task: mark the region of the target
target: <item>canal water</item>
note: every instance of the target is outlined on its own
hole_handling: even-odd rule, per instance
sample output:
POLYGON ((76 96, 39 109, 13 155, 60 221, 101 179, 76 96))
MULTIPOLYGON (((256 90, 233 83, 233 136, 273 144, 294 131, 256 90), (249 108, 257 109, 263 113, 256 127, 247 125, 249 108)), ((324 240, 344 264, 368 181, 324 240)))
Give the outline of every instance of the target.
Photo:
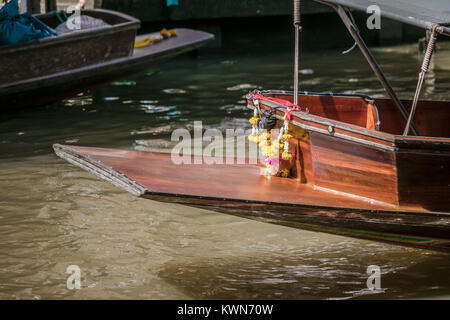
MULTIPOLYGON (((245 53, 201 54, 196 58, 190 55, 165 63, 122 81, 45 107, 0 115, 0 299, 253 299, 347 299, 450 298, 450 255, 442 253, 277 226, 194 208, 139 199, 54 156, 51 146, 56 143, 129 149, 166 151, 172 147, 171 133, 175 128, 191 127, 194 121, 203 121, 204 127, 224 129, 247 127, 250 114, 243 96, 251 89, 292 89, 292 54, 281 52, 266 54, 261 50, 245 53), (371 265, 379 266, 381 271, 381 291, 367 291, 367 268, 371 265), (67 289, 67 267, 77 265, 81 272, 81 290, 67 289)), ((385 94, 360 54, 356 51, 344 56, 337 49, 303 54, 300 67, 307 70, 301 76, 301 89, 312 91, 357 92, 379 97, 385 94)), ((375 53, 398 92, 405 98, 412 98, 420 63, 412 45, 396 48, 378 48, 375 53)), ((449 50, 444 48, 436 60, 433 71, 427 76, 423 97, 428 99, 445 100, 450 98, 449 50)))

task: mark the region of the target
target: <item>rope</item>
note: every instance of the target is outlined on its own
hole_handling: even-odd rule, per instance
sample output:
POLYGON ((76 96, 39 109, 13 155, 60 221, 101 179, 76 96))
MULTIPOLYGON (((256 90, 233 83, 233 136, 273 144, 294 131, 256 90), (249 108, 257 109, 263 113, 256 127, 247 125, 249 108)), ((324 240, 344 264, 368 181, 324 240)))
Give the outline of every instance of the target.
POLYGON ((434 52, 435 44, 437 38, 436 29, 439 25, 433 25, 431 35, 423 61, 420 74, 419 73, 419 78, 413 102, 406 126, 403 133, 404 137, 408 135, 412 120, 414 116, 422 88, 424 82, 425 76, 429 69, 430 64, 433 52, 434 52))
MULTIPOLYGON (((256 100, 262 100, 275 102, 283 105, 284 107, 291 108, 291 111, 301 111, 301 107, 287 100, 271 97, 266 97, 260 94, 256 93, 250 93, 250 97, 256 100)), ((277 109, 280 107, 276 108, 277 109)))
MULTIPOLYGON (((353 16, 353 15, 349 9, 344 9, 347 14, 352 22, 355 28, 355 29, 359 34, 360 32, 358 28, 355 20, 353 16)), ((351 48, 348 49, 342 52, 343 55, 347 54, 352 51, 353 51, 356 46, 357 46, 357 42, 355 41, 351 48)))
POLYGON ((299 73, 298 75, 299 69, 299 34, 302 28, 300 25, 301 19, 301 9, 300 0, 294 0, 294 19, 295 37, 295 41, 294 64, 294 103, 298 103, 298 97, 299 77, 299 73))
POLYGON ((140 48, 150 45, 148 44, 156 43, 162 40, 177 36, 177 34, 175 30, 168 30, 164 28, 160 32, 158 36, 149 36, 139 40, 135 40, 134 47, 135 48, 140 48))
POLYGON ((68 20, 68 17, 65 11, 63 10, 59 11, 61 12, 55 11, 51 11, 47 13, 51 14, 55 14, 58 19, 61 22, 59 23, 63 23, 68 20), (63 15, 64 19, 59 15, 61 14, 63 15))
POLYGON ((299 108, 288 108, 283 112, 285 112, 285 116, 284 116, 287 121, 291 121, 292 119, 292 112, 295 111, 301 111, 301 109, 299 108))
POLYGON ((437 38, 436 31, 436 27, 438 26, 434 26, 432 30, 432 34, 431 34, 426 53, 425 54, 421 69, 421 71, 425 73, 428 72, 431 60, 432 55, 434 50, 435 43, 437 38))

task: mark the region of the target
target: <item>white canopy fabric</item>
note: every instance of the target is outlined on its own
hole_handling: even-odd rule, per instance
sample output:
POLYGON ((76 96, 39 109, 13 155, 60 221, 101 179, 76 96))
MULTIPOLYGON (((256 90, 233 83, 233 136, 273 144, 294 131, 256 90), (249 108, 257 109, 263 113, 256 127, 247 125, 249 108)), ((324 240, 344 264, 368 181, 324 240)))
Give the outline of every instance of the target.
POLYGON ((362 11, 366 11, 369 6, 374 5, 379 6, 383 17, 422 28, 429 29, 436 24, 443 26, 445 33, 450 34, 450 0, 318 0, 320 1, 340 5, 344 7, 350 8, 362 11))

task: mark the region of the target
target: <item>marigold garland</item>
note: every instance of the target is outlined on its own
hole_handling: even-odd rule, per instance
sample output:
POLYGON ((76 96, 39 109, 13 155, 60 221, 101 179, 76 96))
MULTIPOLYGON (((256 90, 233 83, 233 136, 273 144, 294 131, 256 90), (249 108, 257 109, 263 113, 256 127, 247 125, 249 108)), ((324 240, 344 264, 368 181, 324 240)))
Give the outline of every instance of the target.
POLYGON ((259 136, 259 134, 257 133, 253 134, 252 132, 252 134, 248 136, 248 140, 253 142, 258 143, 260 139, 259 136))
POLYGON ((282 142, 284 146, 282 156, 281 156, 283 160, 288 161, 292 160, 293 159, 293 155, 290 151, 289 144, 290 140, 293 136, 288 132, 289 130, 289 119, 290 118, 285 115, 284 120, 284 124, 282 129, 282 133, 280 130, 280 135, 279 139, 281 143, 282 142))
POLYGON ((286 178, 290 176, 290 169, 286 169, 288 168, 284 169, 283 169, 279 171, 277 175, 281 177, 282 177, 286 178))
POLYGON ((258 127, 258 123, 261 118, 261 112, 259 108, 259 100, 253 100, 254 108, 254 114, 249 120, 249 122, 252 126, 252 133, 248 136, 248 140, 258 143, 258 144, 261 149, 264 156, 264 162, 266 169, 266 173, 269 175, 275 175, 281 177, 290 177, 290 169, 287 168, 280 170, 279 165, 281 161, 289 161, 293 159, 293 155, 290 149, 290 140, 294 137, 289 132, 289 123, 292 118, 291 112, 299 110, 298 108, 285 110, 284 123, 279 133, 278 138, 272 141, 271 136, 271 130, 261 133, 258 127), (280 156, 281 148, 281 144, 283 147, 283 151, 280 156))
POLYGON ((289 161, 293 159, 293 156, 291 152, 283 152, 282 155, 282 159, 286 161, 289 161))
POLYGON ((283 142, 288 141, 292 138, 294 137, 292 135, 288 133, 284 133, 281 138, 282 143, 283 142))
POLYGON ((258 121, 258 117, 257 116, 253 116, 253 117, 249 119, 249 123, 253 125, 254 126, 256 126, 258 121))
POLYGON ((250 124, 252 124, 252 131, 250 135, 248 136, 248 140, 257 143, 260 141, 259 132, 258 127, 257 129, 257 124, 261 116, 261 114, 259 108, 259 104, 258 100, 254 100, 254 112, 253 117, 249 119, 250 124))

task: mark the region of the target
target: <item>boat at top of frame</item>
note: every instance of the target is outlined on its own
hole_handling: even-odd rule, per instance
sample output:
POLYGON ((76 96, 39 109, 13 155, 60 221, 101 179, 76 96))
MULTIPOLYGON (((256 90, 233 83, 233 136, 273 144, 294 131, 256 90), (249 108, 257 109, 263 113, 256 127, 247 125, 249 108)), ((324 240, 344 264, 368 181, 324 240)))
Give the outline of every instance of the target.
MULTIPOLYGON (((27 107, 43 105, 76 95, 81 92, 98 87, 141 71, 153 65, 188 51, 198 48, 214 39, 213 35, 205 32, 188 29, 174 29, 177 36, 145 46, 135 48, 135 41, 152 36, 152 34, 141 35, 136 38, 136 33, 141 24, 139 20, 125 14, 105 9, 90 9, 81 11, 81 16, 87 16, 104 21, 106 25, 69 32, 31 42, 0 46, 0 112, 27 107)), ((56 28, 61 22, 58 18, 56 13, 37 14, 35 17, 51 28, 56 28)))

